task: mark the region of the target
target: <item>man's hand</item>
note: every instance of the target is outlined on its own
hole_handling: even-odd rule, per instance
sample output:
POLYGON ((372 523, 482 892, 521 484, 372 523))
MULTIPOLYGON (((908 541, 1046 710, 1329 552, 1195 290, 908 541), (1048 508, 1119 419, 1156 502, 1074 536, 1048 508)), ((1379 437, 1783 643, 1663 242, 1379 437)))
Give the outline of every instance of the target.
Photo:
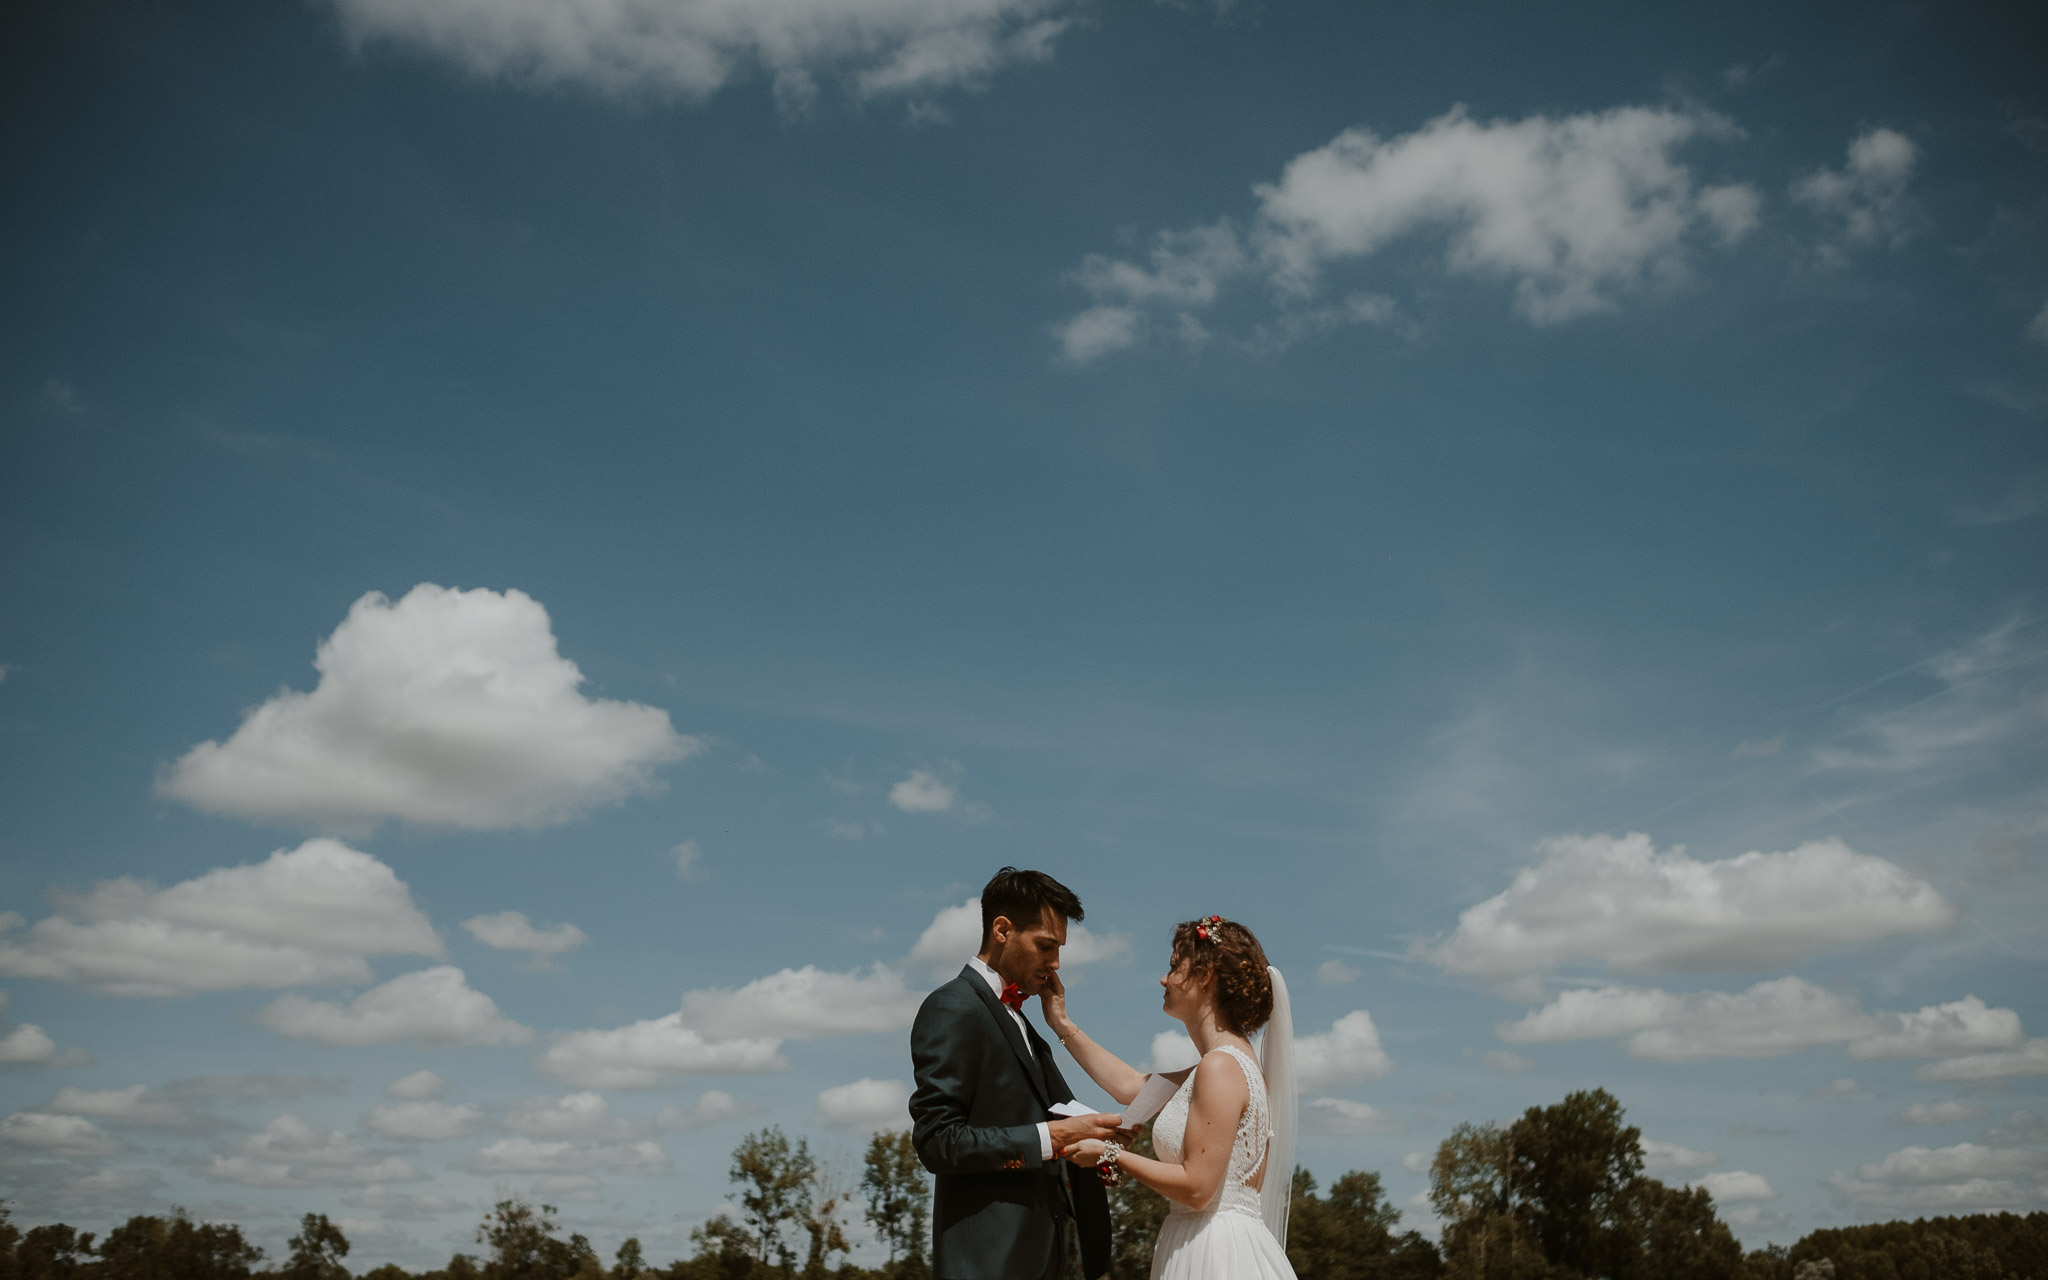
POLYGON ((1083 1116, 1061 1118, 1049 1122, 1049 1132, 1055 1151, 1090 1139, 1127 1141, 1136 1130, 1124 1130, 1117 1127, 1121 1116, 1111 1113, 1098 1113, 1083 1116))

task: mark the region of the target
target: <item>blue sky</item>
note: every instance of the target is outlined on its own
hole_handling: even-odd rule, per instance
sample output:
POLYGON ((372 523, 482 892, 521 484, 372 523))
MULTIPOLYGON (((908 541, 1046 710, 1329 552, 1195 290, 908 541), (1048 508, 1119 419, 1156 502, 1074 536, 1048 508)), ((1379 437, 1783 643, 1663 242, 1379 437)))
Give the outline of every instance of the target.
POLYGON ((275 1249, 302 1211, 344 1219, 364 1261, 440 1262, 499 1190, 551 1198, 606 1251, 634 1233, 664 1262, 722 1201, 727 1151, 748 1128, 780 1122, 850 1167, 868 1129, 899 1116, 908 1009, 961 958, 962 907, 999 864, 1044 867, 1084 896, 1090 942, 1071 956, 1079 1021, 1136 1060, 1172 1050, 1153 988, 1172 921, 1217 910, 1250 923, 1289 976, 1316 1067, 1301 1154, 1322 1178, 1366 1167, 1427 1227, 1417 1163, 1451 1129, 1599 1084, 1619 1094, 1667 1181, 1706 1181, 1750 1244, 1849 1220, 2048 1205, 2048 929, 2048 252, 2048 113, 2040 31, 1991 6, 1552 7, 955 0, 443 4, 325 0, 303 5, 29 4, 7 18, 0 467, 0 911, 0 1170, 18 1218, 98 1224, 175 1203, 239 1221, 275 1249))

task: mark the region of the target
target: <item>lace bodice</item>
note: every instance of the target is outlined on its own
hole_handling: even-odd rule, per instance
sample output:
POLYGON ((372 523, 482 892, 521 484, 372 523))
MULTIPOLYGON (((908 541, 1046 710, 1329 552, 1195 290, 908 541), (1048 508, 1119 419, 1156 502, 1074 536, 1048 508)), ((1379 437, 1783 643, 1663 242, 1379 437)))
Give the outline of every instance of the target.
MULTIPOLYGON (((1265 1081, 1258 1064, 1243 1050, 1225 1044, 1217 1050, 1231 1054, 1245 1074, 1251 1097, 1239 1122, 1220 1194, 1211 1211, 1245 1212, 1256 1219, 1262 1216, 1260 1192, 1250 1184, 1264 1160, 1272 1136, 1265 1081)), ((1183 1149, 1196 1073, 1192 1071, 1152 1124, 1154 1150, 1162 1161, 1177 1164, 1185 1162, 1183 1149)), ((1173 1201, 1170 1214, 1194 1213, 1189 1207, 1173 1201)))

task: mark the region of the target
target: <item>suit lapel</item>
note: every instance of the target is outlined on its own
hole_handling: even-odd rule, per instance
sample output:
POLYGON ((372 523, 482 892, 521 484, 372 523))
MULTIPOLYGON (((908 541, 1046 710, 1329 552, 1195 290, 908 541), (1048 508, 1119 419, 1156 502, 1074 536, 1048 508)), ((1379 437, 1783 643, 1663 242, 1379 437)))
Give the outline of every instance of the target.
POLYGON ((963 967, 963 975, 993 1017, 1022 1066, 1042 1106, 1049 1105, 1050 1100, 1042 1067, 1009 1011, 979 972, 971 965, 963 967))

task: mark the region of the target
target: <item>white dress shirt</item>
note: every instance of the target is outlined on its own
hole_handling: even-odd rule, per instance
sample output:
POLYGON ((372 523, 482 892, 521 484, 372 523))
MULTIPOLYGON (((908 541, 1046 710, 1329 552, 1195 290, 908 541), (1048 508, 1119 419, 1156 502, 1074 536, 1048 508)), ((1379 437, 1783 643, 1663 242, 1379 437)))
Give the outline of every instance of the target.
MULTIPOLYGON (((968 963, 991 987, 999 1001, 1006 982, 997 971, 976 956, 969 959, 968 963)), ((1049 1122, 1042 1121, 1037 1126, 1039 1136, 1042 1162, 1054 1159, 1054 1149, 1049 1129, 1049 1122)), ((1024 1038, 1027 1048, 1030 1044, 1030 1037, 1026 1023, 1019 1010, 1012 1009, 1005 1005, 1004 1010, 1015 1022, 1024 1038)))

